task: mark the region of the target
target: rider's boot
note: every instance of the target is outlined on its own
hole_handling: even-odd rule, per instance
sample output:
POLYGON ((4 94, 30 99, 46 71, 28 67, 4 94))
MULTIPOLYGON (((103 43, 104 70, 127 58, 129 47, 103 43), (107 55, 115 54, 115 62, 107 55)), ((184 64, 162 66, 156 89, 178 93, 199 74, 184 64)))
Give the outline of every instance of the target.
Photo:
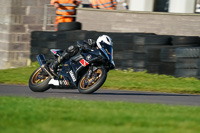
POLYGON ((56 76, 57 76, 57 69, 59 64, 65 59, 66 60, 78 53, 79 49, 78 46, 73 46, 73 45, 69 47, 68 48, 68 49, 63 52, 62 55, 57 58, 54 62, 49 65, 49 68, 52 73, 56 76))
POLYGON ((49 65, 49 68, 52 73, 56 76, 57 76, 57 69, 59 64, 65 59, 67 59, 65 60, 69 59, 70 55, 68 52, 64 51, 61 56, 60 56, 53 62, 49 65))

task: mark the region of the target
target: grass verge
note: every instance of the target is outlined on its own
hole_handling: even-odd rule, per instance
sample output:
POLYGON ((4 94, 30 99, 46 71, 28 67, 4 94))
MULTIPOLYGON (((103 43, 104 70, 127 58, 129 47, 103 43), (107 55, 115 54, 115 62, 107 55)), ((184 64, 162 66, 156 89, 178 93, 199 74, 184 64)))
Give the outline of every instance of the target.
POLYGON ((86 133, 90 132, 99 133, 142 133, 146 132, 151 133, 170 133, 168 132, 179 133, 183 132, 186 133, 198 133, 200 129, 200 118, 199 114, 200 110, 200 107, 188 106, 176 106, 153 104, 142 104, 119 102, 109 102, 87 101, 76 100, 58 99, 51 98, 49 99, 43 99, 16 97, 8 97, 0 96, 0 117, 1 115, 0 124, 0 131, 4 133, 11 133, 15 132, 26 133, 40 133, 44 132, 53 133, 61 133, 65 132, 72 133, 79 133, 77 132, 86 133))
MULTIPOLYGON (((103 88, 116 89, 130 90, 147 91, 171 92, 179 93, 183 93, 200 94, 200 82, 198 79, 194 78, 176 78, 172 76, 160 75, 155 74, 151 74, 144 72, 134 72, 130 70, 131 71, 121 71, 113 70, 108 73, 108 76, 103 88)), ((28 67, 27 67, 3 70, 0 70, 0 83, 3 84, 20 84, 27 85, 28 83, 29 78, 33 71, 38 67, 39 67, 37 63, 35 63, 28 67)))
POLYGON ((190 78, 185 78, 179 77, 181 78, 176 78, 172 76, 162 75, 155 74, 151 74, 144 72, 123 71, 122 71, 110 71, 108 75, 108 78, 104 85, 105 88, 113 88, 129 90, 148 91, 170 92, 177 93, 185 93, 196 94, 200 94, 200 81, 197 79, 192 77, 190 78))

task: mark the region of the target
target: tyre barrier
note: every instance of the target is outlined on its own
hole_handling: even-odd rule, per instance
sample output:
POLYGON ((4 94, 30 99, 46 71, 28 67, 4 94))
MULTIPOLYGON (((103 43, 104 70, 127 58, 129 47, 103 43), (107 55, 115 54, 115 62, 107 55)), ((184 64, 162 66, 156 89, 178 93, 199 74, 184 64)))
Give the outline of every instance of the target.
POLYGON ((137 35, 136 37, 135 35, 133 41, 135 45, 166 45, 170 44, 170 36, 156 35, 137 35))
POLYGON ((177 48, 175 52, 176 52, 177 59, 175 67, 176 68, 175 75, 173 76, 178 77, 191 77, 200 78, 200 71, 199 73, 200 67, 200 47, 192 46, 194 47, 181 47, 177 48))
POLYGON ((176 69, 175 72, 175 77, 194 77, 198 78, 199 77, 198 73, 199 69, 176 69))
POLYGON ((172 41, 171 40, 172 45, 184 45, 187 44, 185 45, 190 44, 198 44, 200 41, 199 37, 195 36, 173 36, 171 37, 172 41))
POLYGON ((81 30, 82 26, 83 25, 79 22, 66 22, 68 23, 65 22, 63 23, 59 23, 58 26, 58 31, 70 31, 77 30, 81 30))
POLYGON ((160 61, 163 62, 176 62, 176 55, 175 51, 176 47, 165 47, 167 48, 162 48, 160 52, 160 61))
POLYGON ((176 64, 175 68, 178 69, 196 69, 200 68, 200 58, 177 58, 176 64))
POLYGON ((173 62, 161 62, 160 65, 158 74, 164 75, 162 74, 166 75, 170 75, 174 76, 175 72, 175 63, 173 62))
POLYGON ((183 57, 190 58, 199 58, 200 56, 200 47, 179 47, 181 48, 177 48, 176 51, 176 56, 179 58, 185 58, 183 57))
POLYGON ((147 72, 150 73, 159 74, 159 71, 161 64, 160 62, 147 62, 146 65, 147 72))
POLYGON ((113 39, 114 61, 117 69, 126 69, 130 68, 136 71, 146 71, 149 73, 172 75, 176 77, 193 77, 200 78, 200 37, 194 36, 183 36, 161 35, 157 35, 153 33, 123 33, 103 32, 80 30, 61 30, 53 32, 45 31, 33 31, 31 34, 31 38, 30 57, 31 61, 36 61, 36 54, 43 53, 48 60, 54 57, 49 51, 51 49, 65 49, 71 45, 75 45, 78 40, 83 40, 92 39, 96 40, 100 35, 105 34, 110 36, 113 39))

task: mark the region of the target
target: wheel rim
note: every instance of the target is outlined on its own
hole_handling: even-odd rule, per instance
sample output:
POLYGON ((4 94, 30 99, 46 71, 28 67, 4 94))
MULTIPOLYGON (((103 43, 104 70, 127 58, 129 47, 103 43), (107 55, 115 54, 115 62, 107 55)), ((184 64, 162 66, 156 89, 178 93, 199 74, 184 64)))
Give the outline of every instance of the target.
POLYGON ((96 69, 98 70, 94 71, 91 78, 88 79, 87 80, 85 76, 81 79, 80 84, 80 88, 83 89, 87 89, 97 83, 97 82, 100 78, 102 75, 102 70, 100 69, 96 69), (85 82, 91 82, 91 83, 85 86, 85 82), (97 74, 96 78, 95 75, 95 74, 97 74))
POLYGON ((31 82, 34 84, 40 84, 49 78, 48 77, 48 76, 41 75, 42 69, 41 68, 37 70, 32 77, 31 82))

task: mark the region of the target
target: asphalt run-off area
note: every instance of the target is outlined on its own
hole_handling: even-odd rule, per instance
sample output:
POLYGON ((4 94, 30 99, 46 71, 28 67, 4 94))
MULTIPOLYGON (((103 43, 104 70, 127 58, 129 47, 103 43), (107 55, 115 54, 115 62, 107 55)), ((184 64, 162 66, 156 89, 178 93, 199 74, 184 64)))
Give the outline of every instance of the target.
POLYGON ((121 101, 125 102, 146 103, 157 103, 161 104, 180 105, 185 105, 200 106, 200 95, 183 94, 167 93, 152 92, 136 91, 116 90, 104 89, 100 89, 95 92, 96 93, 90 94, 80 94, 77 89, 50 89, 45 92, 32 92, 29 88, 28 86, 14 85, 0 85, 0 96, 21 96, 26 97, 47 98, 58 98, 77 99, 81 100, 100 101, 115 101, 119 102, 121 101))

